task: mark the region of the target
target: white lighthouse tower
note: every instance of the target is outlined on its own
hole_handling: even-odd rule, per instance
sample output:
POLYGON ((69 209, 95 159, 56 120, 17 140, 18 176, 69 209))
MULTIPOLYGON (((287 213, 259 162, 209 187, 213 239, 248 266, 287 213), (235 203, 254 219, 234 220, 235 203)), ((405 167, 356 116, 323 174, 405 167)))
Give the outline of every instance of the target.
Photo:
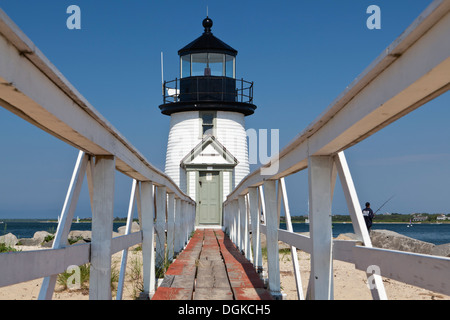
POLYGON ((180 61, 180 79, 164 82, 164 103, 160 107, 162 113, 171 117, 166 159, 165 172, 178 184, 180 188, 197 202, 196 225, 222 225, 222 203, 237 184, 249 173, 248 152, 245 124, 245 116, 253 114, 256 107, 253 103, 253 83, 240 79, 236 79, 236 59, 237 51, 213 35, 211 29, 213 22, 209 17, 203 20, 204 33, 179 51, 180 61))

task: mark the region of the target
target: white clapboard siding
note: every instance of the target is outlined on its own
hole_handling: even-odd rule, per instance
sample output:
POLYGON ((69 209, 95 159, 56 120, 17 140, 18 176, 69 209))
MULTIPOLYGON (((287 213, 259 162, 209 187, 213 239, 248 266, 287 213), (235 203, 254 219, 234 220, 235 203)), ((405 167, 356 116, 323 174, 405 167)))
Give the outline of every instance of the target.
POLYGON ((248 153, 247 138, 245 128, 245 118, 243 114, 234 112, 230 112, 218 111, 216 120, 217 128, 216 130, 217 138, 239 162, 235 168, 235 172, 233 184, 233 188, 246 176, 250 173, 248 158, 248 153))
MULTIPOLYGON (((180 187, 183 192, 188 192, 191 197, 195 196, 195 189, 192 190, 193 179, 189 179, 191 187, 187 188, 187 179, 186 172, 180 167, 180 163, 183 158, 202 141, 201 130, 201 120, 197 111, 182 112, 171 114, 170 129, 167 149, 165 173, 180 187)), ((235 168, 233 187, 237 185, 249 172, 247 139, 246 135, 244 115, 239 113, 233 112, 218 111, 215 123, 216 124, 215 131, 217 140, 238 160, 238 164, 235 168)), ((200 155, 194 159, 193 164, 224 164, 228 163, 222 156, 212 156, 207 154, 217 154, 217 152, 212 146, 208 146, 203 152, 205 156, 200 155)), ((225 187, 225 183, 230 184, 228 180, 223 182, 225 187)), ((228 185, 227 190, 231 191, 228 185)))
POLYGON ((200 125, 199 112, 195 111, 185 112, 175 113, 171 115, 170 126, 167 149, 165 172, 180 188, 184 192, 186 192, 186 177, 180 174, 181 169, 180 164, 181 160, 201 141, 200 134, 200 125))

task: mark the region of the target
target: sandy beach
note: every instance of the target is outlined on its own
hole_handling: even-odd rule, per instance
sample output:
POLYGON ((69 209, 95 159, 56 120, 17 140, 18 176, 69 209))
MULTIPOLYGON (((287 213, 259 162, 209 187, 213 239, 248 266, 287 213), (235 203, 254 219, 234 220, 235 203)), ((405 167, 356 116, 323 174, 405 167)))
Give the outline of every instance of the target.
MULTIPOLYGON (((337 300, 371 300, 372 298, 369 290, 367 286, 367 277, 364 271, 356 270, 352 264, 339 261, 334 261, 334 298, 337 300)), ((389 300, 450 300, 450 296, 436 293, 389 279, 384 279, 384 283, 389 300)), ((142 267, 142 254, 140 250, 135 250, 131 248, 128 255, 127 271, 123 297, 124 300, 132 300, 138 297, 141 280, 139 272, 136 270, 142 267)), ((38 297, 42 279, 35 280, 0 288, 0 300, 36 300, 38 297)), ((297 296, 291 256, 290 252, 281 251, 280 258, 281 287, 286 296, 286 300, 296 300, 297 296)), ((62 290, 61 286, 57 284, 53 297, 54 300, 89 300, 88 289, 72 291, 68 289, 62 290)), ((310 272, 310 255, 302 251, 298 250, 298 255, 303 288, 303 292, 306 293, 310 272)), ((117 273, 120 269, 121 253, 116 253, 112 258, 113 271, 117 273)), ((31 250, 42 250, 37 246, 15 246, 20 250, 24 251, 31 250)), ((113 299, 115 296, 115 289, 113 292, 113 299)))
MULTIPOLYGON (((364 271, 356 270, 352 264, 340 261, 334 260, 333 264, 334 274, 334 296, 335 300, 372 300, 371 294, 367 286, 367 277, 364 271)), ((383 282, 386 290, 387 296, 389 300, 450 300, 450 296, 436 293, 389 279, 383 278, 383 282)), ((291 257, 290 253, 285 254, 280 254, 280 260, 281 286, 282 290, 286 295, 287 300, 297 300, 297 295, 291 257)), ((297 251, 298 255, 302 281, 303 291, 305 295, 308 284, 310 272, 310 255, 302 251, 297 251)))

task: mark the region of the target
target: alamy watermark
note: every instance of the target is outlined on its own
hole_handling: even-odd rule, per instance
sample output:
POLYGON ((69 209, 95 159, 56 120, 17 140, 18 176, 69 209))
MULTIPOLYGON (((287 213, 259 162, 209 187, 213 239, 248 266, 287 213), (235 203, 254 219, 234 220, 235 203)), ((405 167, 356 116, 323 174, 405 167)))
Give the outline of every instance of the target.
POLYGON ((380 29, 381 29, 381 10, 379 6, 375 5, 371 5, 367 8, 366 13, 370 15, 366 21, 366 25, 369 30, 380 29))
POLYGON ((380 276, 381 274, 381 270, 379 266, 375 265, 371 265, 367 267, 366 273, 369 274, 367 285, 370 290, 377 289, 376 278, 376 276, 380 276))
POLYGON ((68 289, 71 290, 77 290, 81 288, 81 272, 80 267, 75 265, 72 265, 67 268, 66 272, 71 275, 67 278, 66 283, 68 289))
POLYGON ((71 15, 67 18, 66 25, 69 30, 80 30, 81 28, 81 10, 79 6, 75 5, 71 5, 67 8, 66 13, 71 15))
MULTIPOLYGON (((67 8, 66 13, 71 15, 67 18, 66 25, 69 30, 81 30, 81 8, 77 5, 71 5, 67 8)), ((367 18, 366 25, 369 30, 381 29, 381 8, 376 5, 371 5, 367 8, 366 13, 371 15, 367 18)))
POLYGON ((270 142, 269 144, 268 137, 268 129, 259 129, 258 132, 254 129, 250 129, 246 130, 248 141, 248 156, 249 164, 261 164, 261 175, 265 175, 269 176, 273 175, 277 173, 279 169, 279 129, 270 129, 270 142), (270 145, 270 155, 268 154, 269 146, 270 145))

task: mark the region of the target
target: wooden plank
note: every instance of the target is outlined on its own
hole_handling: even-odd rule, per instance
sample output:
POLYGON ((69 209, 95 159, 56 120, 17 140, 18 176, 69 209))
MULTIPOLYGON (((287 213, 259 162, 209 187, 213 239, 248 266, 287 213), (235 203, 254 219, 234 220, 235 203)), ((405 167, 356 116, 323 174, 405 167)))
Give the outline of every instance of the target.
POLYGON ((249 208, 251 219, 252 236, 253 260, 255 267, 258 272, 262 272, 262 254, 261 247, 260 226, 258 196, 258 190, 255 188, 249 188, 249 208))
POLYGON ((176 199, 175 210, 175 233, 174 248, 175 254, 181 253, 182 247, 181 231, 181 227, 180 225, 182 220, 181 216, 182 212, 181 205, 182 200, 178 198, 176 199))
POLYGON ((443 294, 450 295, 450 284, 448 280, 450 277, 450 258, 440 257, 385 249, 356 246, 353 249, 355 264, 355 268, 367 272, 371 266, 373 270, 378 270, 380 275, 392 279, 405 283, 443 294))
POLYGON ((155 249, 154 238, 155 234, 154 227, 154 201, 153 184, 150 182, 141 182, 141 193, 140 197, 141 201, 142 231, 142 237, 143 273, 143 280, 144 294, 149 296, 154 293, 156 287, 155 278, 155 249))
MULTIPOLYGON (((80 151, 74 169, 60 217, 52 248, 57 249, 61 248, 67 245, 67 239, 72 223, 72 221, 76 207, 81 189, 85 174, 88 161, 88 156, 84 154, 84 152, 80 151)), ((38 298, 40 300, 51 300, 52 298, 57 278, 56 274, 49 277, 45 277, 43 280, 38 298)))
POLYGON ((309 196, 310 210, 309 214, 310 222, 310 236, 312 240, 311 267, 311 274, 310 278, 311 290, 311 295, 314 300, 327 300, 332 299, 333 277, 332 254, 332 233, 331 210, 331 184, 332 158, 327 156, 311 156, 309 159, 308 182, 309 180, 309 196))
POLYGON ((247 208, 246 205, 245 196, 239 196, 238 198, 239 210, 240 232, 240 240, 239 247, 242 253, 245 255, 247 254, 248 232, 247 208))
MULTIPOLYGON (((346 159, 343 150, 334 157, 334 162, 337 168, 349 211, 351 217, 353 228, 357 236, 362 240, 366 247, 372 247, 372 245, 368 230, 365 223, 361 208, 359 206, 359 201, 346 159)), ((369 274, 367 275, 377 283, 371 290, 372 296, 377 300, 386 300, 387 296, 381 276, 369 274)))
POLYGON ((276 185, 276 181, 266 181, 264 184, 265 201, 266 213, 266 237, 268 261, 268 271, 269 283, 268 285, 272 295, 278 295, 281 293, 280 280, 279 257, 278 234, 278 230, 279 222, 277 212, 276 185))
POLYGON ((163 268, 165 260, 165 251, 166 235, 165 233, 166 215, 167 193, 166 192, 167 189, 164 187, 157 187, 156 206, 156 248, 155 265, 157 269, 163 268))
POLYGON ((143 234, 142 230, 137 232, 132 233, 125 235, 120 236, 112 238, 111 253, 111 254, 115 254, 116 253, 127 249, 138 244, 142 243, 143 239, 143 234))
POLYGON ((169 261, 172 261, 174 257, 174 250, 175 228, 175 197, 174 193, 170 193, 168 194, 167 205, 167 257, 169 261))
MULTIPOLYGON (((125 235, 130 235, 133 221, 134 210, 136 195, 136 191, 138 183, 137 180, 134 179, 132 183, 131 193, 130 195, 129 206, 127 214, 127 220, 125 230, 125 235)), ((124 283, 125 279, 128 251, 128 246, 122 252, 121 264, 118 283, 117 288, 116 300, 120 300, 122 299, 124 283)))
MULTIPOLYGON (((293 265, 294 273, 296 284, 297 296, 299 300, 304 300, 304 297, 299 264, 298 257, 296 247, 290 245, 291 255, 293 265)), ((286 187, 285 182, 283 177, 279 181, 278 187, 281 194, 281 198, 282 198, 285 210, 285 214, 287 230, 289 232, 293 232, 293 228, 292 225, 289 205, 288 200, 286 187)))
POLYGON ((279 240, 291 246, 293 246, 300 250, 304 251, 308 253, 312 253, 312 242, 310 238, 306 236, 296 233, 290 232, 286 230, 278 229, 278 236, 279 240))
POLYGON ((113 228, 113 217, 115 174, 115 159, 111 156, 97 156, 95 160, 93 175, 93 187, 94 185, 93 200, 92 229, 91 256, 89 296, 91 300, 108 300, 112 299, 110 282, 111 274, 111 247, 113 228))
POLYGON ((0 268, 2 275, 0 278, 0 287, 28 281, 61 273, 66 271, 67 267, 74 265, 81 265, 89 262, 90 250, 91 244, 81 244, 59 249, 50 249, 31 251, 4 253, 0 254, 0 268))

